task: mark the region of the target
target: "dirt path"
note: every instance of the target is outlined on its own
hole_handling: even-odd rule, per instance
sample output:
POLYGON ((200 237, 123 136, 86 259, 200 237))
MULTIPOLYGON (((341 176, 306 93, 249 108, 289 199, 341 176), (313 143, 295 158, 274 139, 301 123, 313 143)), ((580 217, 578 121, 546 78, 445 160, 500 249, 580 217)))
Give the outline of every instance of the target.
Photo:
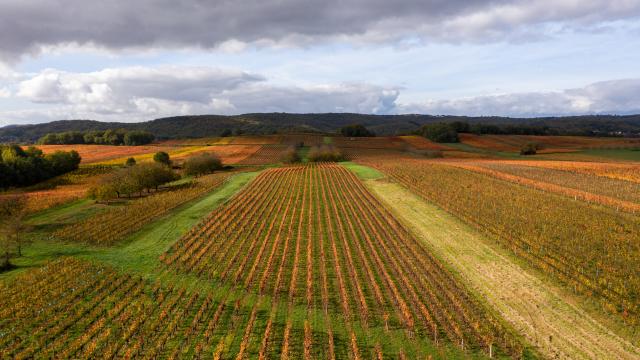
POLYGON ((498 312, 544 356, 549 358, 590 359, 640 359, 640 349, 607 329, 587 313, 576 306, 563 289, 539 278, 532 272, 524 270, 509 253, 501 249, 484 236, 444 211, 426 202, 398 184, 381 181, 369 180, 366 185, 395 212, 437 256, 447 262, 452 269, 493 308, 498 312))

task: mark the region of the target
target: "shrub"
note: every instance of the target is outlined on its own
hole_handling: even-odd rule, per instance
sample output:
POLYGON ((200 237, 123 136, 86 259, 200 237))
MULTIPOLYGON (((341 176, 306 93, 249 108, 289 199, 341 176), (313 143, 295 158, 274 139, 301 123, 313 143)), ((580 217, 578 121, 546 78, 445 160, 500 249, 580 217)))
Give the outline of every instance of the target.
POLYGON ((222 163, 220 159, 216 156, 212 154, 206 153, 205 153, 191 157, 185 161, 184 166, 184 171, 186 175, 198 176, 214 172, 214 171, 222 169, 222 163))
POLYGON ((161 151, 154 154, 153 159, 155 162, 163 164, 169 166, 171 165, 171 162, 169 154, 163 151, 161 151))
POLYGON ((331 145, 323 145, 321 146, 315 146, 310 149, 308 156, 309 161, 314 162, 324 162, 322 161, 330 162, 334 162, 343 161, 344 159, 343 155, 338 149, 331 145))
POLYGON ((300 157, 297 150, 297 147, 293 146, 291 146, 287 148, 287 150, 283 153, 282 158, 282 162, 287 163, 297 163, 301 161, 300 157))
POLYGON ((135 158, 131 157, 129 157, 125 162, 125 166, 130 167, 136 165, 136 161, 135 158))
POLYGON ((538 144, 534 143, 527 143, 523 145, 520 151, 520 155, 535 155, 539 149, 539 148, 538 144))

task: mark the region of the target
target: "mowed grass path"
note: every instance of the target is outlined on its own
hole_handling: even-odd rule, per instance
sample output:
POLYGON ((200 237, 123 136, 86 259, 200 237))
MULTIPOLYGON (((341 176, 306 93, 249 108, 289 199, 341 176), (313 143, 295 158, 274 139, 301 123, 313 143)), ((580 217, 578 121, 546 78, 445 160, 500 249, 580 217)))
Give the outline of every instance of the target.
POLYGON ((133 272, 144 277, 153 278, 164 276, 158 268, 158 257, 172 244, 176 241, 189 229, 197 224, 201 219, 215 208, 228 200, 260 173, 260 171, 235 174, 224 184, 210 193, 175 209, 164 216, 148 224, 142 229, 123 241, 121 246, 102 247, 73 243, 67 243, 45 238, 46 229, 57 224, 77 220, 100 210, 89 200, 83 200, 43 212, 28 220, 35 230, 32 235, 34 242, 23 250, 24 256, 15 260, 18 269, 0 275, 0 279, 9 279, 27 269, 40 266, 47 261, 63 256, 73 256, 92 261, 103 262, 129 273, 133 272))
POLYGON ((553 358, 557 357, 574 359, 611 358, 631 359, 640 357, 640 349, 612 332, 575 304, 571 296, 533 271, 523 268, 513 256, 477 231, 443 210, 426 202, 399 184, 391 182, 368 180, 366 186, 402 221, 422 240, 435 255, 442 260, 472 289, 476 292, 494 309, 546 357, 553 358))

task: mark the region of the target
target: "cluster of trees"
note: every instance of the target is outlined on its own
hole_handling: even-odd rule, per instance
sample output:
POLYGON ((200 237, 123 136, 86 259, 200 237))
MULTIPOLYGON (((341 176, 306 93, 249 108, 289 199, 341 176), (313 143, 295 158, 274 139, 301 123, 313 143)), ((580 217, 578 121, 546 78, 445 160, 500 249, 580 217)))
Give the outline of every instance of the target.
POLYGON ((458 132, 452 123, 435 123, 422 126, 418 132, 418 134, 429 139, 429 140, 440 143, 454 143, 459 142, 458 132))
POLYGON ((448 143, 452 143, 459 142, 459 133, 471 133, 480 135, 487 134, 510 135, 551 135, 549 128, 544 126, 510 125, 498 125, 482 123, 475 123, 471 124, 467 122, 458 121, 452 122, 442 122, 424 125, 416 133, 425 137, 435 142, 448 143))
POLYGON ((314 162, 334 162, 343 161, 344 159, 343 155, 338 148, 331 145, 324 145, 320 146, 315 146, 310 149, 308 156, 309 161, 314 162))
POLYGON ((212 154, 208 153, 202 153, 202 154, 193 156, 187 159, 183 165, 183 170, 186 175, 199 176, 211 173, 215 171, 223 168, 221 160, 216 156, 212 154))
POLYGON ((0 272, 13 268, 11 261, 13 258, 22 256, 22 248, 30 241, 24 234, 27 230, 27 226, 24 221, 26 213, 27 198, 23 195, 17 195, 15 196, 7 196, 0 198, 0 272))
POLYGON ((374 137, 375 133, 369 130, 364 126, 360 124, 355 124, 351 125, 345 126, 340 129, 341 134, 346 137, 374 137))
POLYGON ((179 179, 179 176, 168 167, 158 163, 146 163, 122 168, 114 172, 109 176, 104 178, 98 185, 89 190, 90 197, 99 200, 105 200, 124 196, 131 197, 132 194, 141 194, 146 191, 148 193, 153 189, 157 190, 159 186, 179 179))
POLYGON ((9 145, 5 146, 0 146, 0 189, 6 189, 12 187, 21 187, 31 185, 77 169, 81 160, 80 155, 75 151, 63 152, 65 151, 57 151, 51 154, 45 155, 41 150, 34 147, 30 147, 25 150, 19 146, 15 145, 9 145))
POLYGON ((72 131, 57 133, 49 133, 40 138, 38 144, 89 144, 112 145, 128 145, 132 146, 143 145, 153 142, 155 138, 153 134, 145 131, 117 129, 101 131, 90 131, 86 132, 72 131))

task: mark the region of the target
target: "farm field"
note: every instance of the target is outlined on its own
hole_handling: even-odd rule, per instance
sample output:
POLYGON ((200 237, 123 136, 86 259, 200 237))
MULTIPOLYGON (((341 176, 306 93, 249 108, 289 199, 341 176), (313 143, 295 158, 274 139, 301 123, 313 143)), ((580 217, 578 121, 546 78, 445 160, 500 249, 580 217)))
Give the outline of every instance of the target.
POLYGON ((607 310, 616 314, 633 326, 637 326, 639 305, 637 294, 640 289, 640 275, 637 271, 640 266, 640 223, 637 216, 550 193, 538 189, 509 182, 479 173, 440 163, 414 162, 405 162, 402 166, 388 162, 374 164, 377 168, 430 201, 492 235, 504 246, 534 266, 558 278, 575 292, 598 298, 607 310))
POLYGON ((620 138, 601 138, 570 136, 544 136, 522 135, 488 135, 460 134, 460 139, 461 143, 482 149, 506 152, 519 152, 522 146, 527 143, 535 143, 541 145, 542 149, 538 153, 553 153, 574 152, 579 150, 600 149, 615 149, 636 148, 640 148, 640 140, 636 139, 620 138))
POLYGON ((178 149, 172 146, 152 145, 135 146, 95 145, 37 145, 45 154, 57 151, 65 151, 76 150, 82 158, 82 164, 92 164, 105 162, 109 160, 117 159, 146 154, 152 154, 159 151, 170 151, 178 149))
POLYGON ((431 251, 452 266, 453 270, 457 273, 494 308, 498 310, 501 314, 547 357, 580 359, 601 358, 632 358, 640 356, 640 349, 626 340, 621 338, 593 319, 592 314, 580 308, 569 292, 547 280, 539 273, 524 271, 521 265, 514 261, 508 251, 492 246, 491 240, 438 207, 424 202, 419 197, 397 183, 370 181, 366 185, 388 205, 400 219, 410 226, 431 251))
MULTIPOLYGON (((485 149, 466 144, 437 144, 417 136, 353 138, 313 134, 281 134, 275 135, 173 140, 131 150, 123 146, 117 156, 82 165, 78 170, 33 186, 0 194, 0 198, 26 193, 30 210, 24 221, 21 255, 11 260, 14 267, 0 274, 0 358, 76 358, 353 359, 615 358, 632 359, 640 356, 640 219, 640 164, 624 159, 553 160, 545 157, 561 153, 520 156, 494 144, 485 149), (151 164, 158 147, 168 152, 181 179, 133 192, 134 196, 95 201, 86 197, 87 189, 104 183, 105 177, 151 164), (207 175, 186 173, 185 160, 203 153, 215 153, 225 166, 207 175), (332 145, 349 161, 312 163, 307 156, 311 146, 332 145), (293 146, 303 162, 283 165, 283 154, 293 146), (123 166, 127 157, 134 157, 139 165, 123 166)), ((571 138, 553 140, 563 146, 575 146, 575 154, 621 150, 583 150, 583 143, 571 138)))
POLYGON ((113 205, 91 217, 85 219, 81 222, 66 226, 53 233, 54 236, 64 240, 104 246, 114 244, 119 240, 141 228, 150 221, 165 214, 170 210, 209 192, 223 184, 233 173, 228 171, 205 176, 185 184, 178 185, 178 189, 163 191, 137 199, 127 201, 131 202, 125 206, 113 205))
POLYGON ((86 166, 70 173, 65 174, 29 188, 0 193, 0 199, 13 196, 20 195, 26 196, 27 202, 27 213, 33 213, 45 210, 66 203, 86 197, 88 190, 99 181, 104 175, 109 173, 111 169, 107 167, 97 166, 86 166))
MULTIPOLYGON (((258 177, 248 189, 239 195, 236 202, 213 213, 171 248, 162 258, 169 267, 220 282, 257 294, 260 298, 266 296, 288 302, 292 312, 296 308, 304 309, 309 315, 305 321, 312 321, 310 314, 323 313, 323 326, 329 337, 317 345, 325 355, 340 353, 351 356, 372 352, 366 345, 385 350, 384 345, 367 332, 401 328, 413 337, 444 341, 481 352, 497 352, 500 347, 506 353, 517 354, 523 352, 513 337, 472 300, 410 234, 403 231, 391 215, 377 206, 377 202, 347 169, 335 165, 288 167, 268 170, 258 177), (333 339, 334 328, 347 332, 347 338, 333 339), (424 268, 425 274, 415 274, 415 267, 424 268), (355 328, 363 329, 365 336, 357 336, 355 328), (339 314, 342 321, 334 324, 332 318, 339 314), (335 344, 350 342, 351 346, 339 347, 335 344), (396 239, 386 244, 382 239, 396 239)), ((295 324, 286 324, 285 335, 265 333, 264 340, 285 347, 289 341, 302 341, 285 336, 295 324)), ((305 344, 291 344, 298 349, 305 344)))

